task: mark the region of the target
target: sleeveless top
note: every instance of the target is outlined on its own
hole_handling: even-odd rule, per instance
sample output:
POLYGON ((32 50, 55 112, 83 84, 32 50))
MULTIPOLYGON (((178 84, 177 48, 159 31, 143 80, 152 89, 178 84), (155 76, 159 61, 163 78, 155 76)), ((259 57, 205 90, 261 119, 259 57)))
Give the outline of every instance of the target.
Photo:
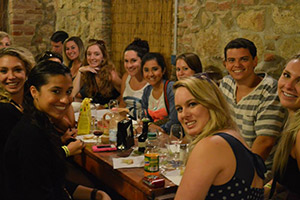
POLYGON ((222 200, 227 199, 237 200, 235 199, 244 200, 264 200, 264 188, 255 188, 251 187, 255 172, 255 169, 260 178, 264 179, 264 173, 266 172, 266 168, 263 160, 259 155, 255 154, 245 147, 239 140, 232 136, 226 133, 218 133, 214 135, 220 136, 228 142, 232 149, 234 153, 236 160, 236 170, 231 180, 224 184, 216 186, 212 185, 209 190, 206 199, 218 199, 222 200))
POLYGON ((299 195, 300 195, 300 186, 299 182, 300 178, 300 171, 298 167, 297 160, 289 156, 285 172, 284 172, 282 177, 280 178, 278 178, 278 183, 279 183, 287 187, 289 190, 290 191, 299 195))
POLYGON ((142 108, 141 101, 144 89, 147 85, 149 85, 148 83, 142 88, 138 90, 133 90, 130 86, 129 81, 131 80, 131 76, 129 74, 128 76, 125 83, 125 88, 123 94, 123 99, 126 104, 126 108, 130 109, 129 110, 129 113, 134 119, 137 113, 137 110, 141 110, 142 108))
POLYGON ((149 115, 150 115, 154 122, 156 122, 160 120, 163 120, 168 117, 168 113, 165 105, 164 98, 164 91, 159 98, 160 99, 155 99, 152 94, 153 90, 152 89, 150 96, 149 95, 148 111, 149 115))

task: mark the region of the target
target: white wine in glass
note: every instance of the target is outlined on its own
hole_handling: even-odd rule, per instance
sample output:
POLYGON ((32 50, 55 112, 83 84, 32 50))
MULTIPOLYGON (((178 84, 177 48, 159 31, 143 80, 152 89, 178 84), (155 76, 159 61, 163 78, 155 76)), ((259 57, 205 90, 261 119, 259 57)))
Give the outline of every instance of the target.
POLYGON ((169 138, 169 143, 168 150, 173 156, 173 160, 172 160, 174 167, 175 168, 176 168, 180 167, 182 163, 180 160, 180 144, 182 143, 183 135, 183 130, 180 124, 174 124, 171 126, 169 138))

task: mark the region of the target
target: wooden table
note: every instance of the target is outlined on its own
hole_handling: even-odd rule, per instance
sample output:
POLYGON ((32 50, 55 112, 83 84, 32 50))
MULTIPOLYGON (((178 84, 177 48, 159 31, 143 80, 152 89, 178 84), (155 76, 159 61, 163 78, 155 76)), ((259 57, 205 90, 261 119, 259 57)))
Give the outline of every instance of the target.
POLYGON ((84 150, 82 154, 75 156, 74 159, 77 163, 100 180, 112 188, 121 195, 127 199, 138 200, 155 199, 155 197, 162 195, 176 192, 177 186, 169 180, 165 178, 165 186, 161 188, 156 188, 154 189, 149 187, 142 182, 142 179, 144 175, 144 171, 143 168, 113 169, 113 165, 112 158, 118 157, 116 152, 108 152, 94 153, 91 149, 91 145, 88 144, 84 150))

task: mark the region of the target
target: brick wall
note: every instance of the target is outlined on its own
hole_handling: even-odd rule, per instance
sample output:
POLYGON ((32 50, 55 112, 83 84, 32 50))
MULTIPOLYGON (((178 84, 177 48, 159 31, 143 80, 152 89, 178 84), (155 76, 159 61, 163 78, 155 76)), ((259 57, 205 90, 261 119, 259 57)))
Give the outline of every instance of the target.
POLYGON ((33 54, 38 54, 45 50, 49 47, 49 39, 54 30, 55 20, 55 16, 53 3, 51 0, 50 2, 41 0, 10 0, 8 5, 9 21, 9 32, 13 38, 14 45, 22 46, 27 48, 32 51, 33 54))

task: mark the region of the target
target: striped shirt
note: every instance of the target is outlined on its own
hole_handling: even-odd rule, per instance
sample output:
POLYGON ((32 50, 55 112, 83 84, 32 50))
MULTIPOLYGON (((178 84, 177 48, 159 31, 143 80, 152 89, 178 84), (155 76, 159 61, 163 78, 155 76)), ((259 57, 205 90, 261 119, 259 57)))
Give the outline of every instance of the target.
MULTIPOLYGON (((237 88, 235 80, 231 76, 227 76, 222 79, 220 86, 220 88, 223 93, 233 112, 233 118, 237 124, 240 130, 243 137, 251 149, 253 143, 257 136, 272 136, 278 138, 279 134, 280 135, 287 117, 287 113, 280 103, 277 93, 277 81, 266 74, 259 74, 257 75, 263 77, 263 80, 257 85, 255 89, 245 96, 237 103, 236 98, 236 88, 237 88)), ((271 169, 272 165, 272 162, 276 146, 276 144, 271 151, 265 163, 268 169, 271 169)))

